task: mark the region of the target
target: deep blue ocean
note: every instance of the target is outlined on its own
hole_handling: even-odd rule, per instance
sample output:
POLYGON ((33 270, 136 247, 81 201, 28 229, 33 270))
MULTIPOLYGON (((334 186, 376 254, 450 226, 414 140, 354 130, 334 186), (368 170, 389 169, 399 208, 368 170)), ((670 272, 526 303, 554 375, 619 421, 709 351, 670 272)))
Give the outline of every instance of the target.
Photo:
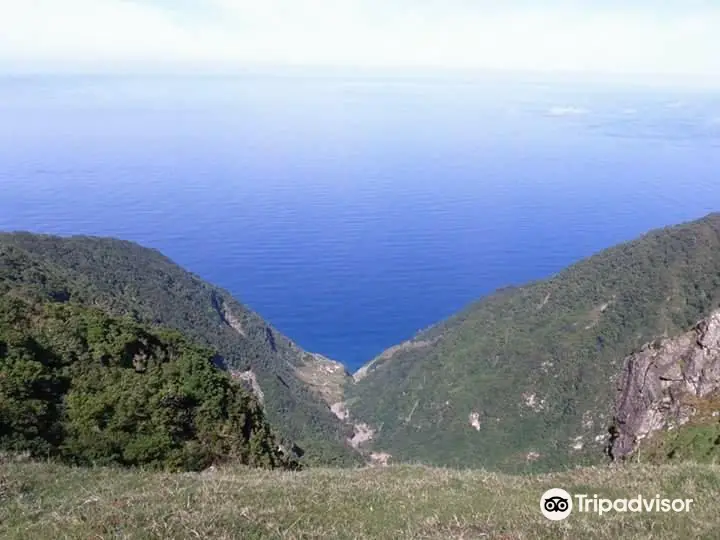
POLYGON ((702 90, 530 79, 340 77, 247 75, 232 77, 0 77, 0 230, 117 236, 157 248, 193 272, 225 288, 305 348, 345 362, 350 369, 497 288, 545 277, 588 255, 657 227, 693 219, 720 209, 720 93, 702 90))

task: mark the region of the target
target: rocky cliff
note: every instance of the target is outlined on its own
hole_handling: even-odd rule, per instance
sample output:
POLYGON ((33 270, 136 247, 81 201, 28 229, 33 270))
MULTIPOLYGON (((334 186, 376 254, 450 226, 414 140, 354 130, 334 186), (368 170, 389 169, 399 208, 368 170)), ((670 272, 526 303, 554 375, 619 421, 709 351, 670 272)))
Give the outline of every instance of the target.
POLYGON ((615 460, 625 459, 633 454, 640 446, 642 440, 648 438, 656 432, 675 429, 688 423, 700 412, 709 413, 709 417, 718 417, 718 411, 714 410, 715 399, 720 391, 720 309, 698 323, 688 332, 673 338, 660 339, 646 345, 626 359, 615 407, 615 419, 611 429, 610 454, 615 460))

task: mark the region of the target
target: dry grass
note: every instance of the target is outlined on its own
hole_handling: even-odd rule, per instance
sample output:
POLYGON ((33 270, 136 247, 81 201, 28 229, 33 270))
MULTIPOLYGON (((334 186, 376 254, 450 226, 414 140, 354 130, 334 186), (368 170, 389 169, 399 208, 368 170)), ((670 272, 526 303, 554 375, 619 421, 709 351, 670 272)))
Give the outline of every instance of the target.
POLYGON ((193 538, 242 539, 265 538, 397 539, 502 538, 507 539, 648 538, 717 538, 720 522, 716 499, 720 488, 720 467, 707 465, 635 466, 622 469, 588 468, 541 476, 509 476, 481 471, 460 471, 412 466, 350 470, 315 469, 297 473, 274 472, 234 468, 196 474, 171 474, 111 469, 77 469, 49 463, 0 463, 0 538, 33 540, 73 538, 94 539, 193 538), (559 524, 547 521, 539 511, 540 494, 551 487, 563 487, 571 492, 597 494, 611 498, 639 495, 695 499, 695 505, 688 514, 615 514, 600 516, 576 512, 559 524))

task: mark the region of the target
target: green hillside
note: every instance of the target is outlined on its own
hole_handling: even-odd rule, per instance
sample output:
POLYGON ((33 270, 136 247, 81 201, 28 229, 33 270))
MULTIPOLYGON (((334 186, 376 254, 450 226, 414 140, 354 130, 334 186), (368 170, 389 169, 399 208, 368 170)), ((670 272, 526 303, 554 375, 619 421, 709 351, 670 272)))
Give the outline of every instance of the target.
POLYGON ((302 350, 233 298, 228 292, 207 283, 178 266, 158 252, 127 241, 86 237, 64 238, 24 233, 0 234, 0 294, 29 295, 47 300, 100 309, 113 316, 125 316, 144 324, 159 325, 177 330, 190 339, 217 352, 216 362, 238 372, 251 370, 261 390, 264 409, 271 425, 277 429, 286 444, 296 443, 305 453, 302 459, 307 463, 346 464, 358 462, 359 457, 345 442, 349 428, 341 424, 332 413, 320 392, 306 381, 320 359, 302 350))
POLYGON ((355 374, 356 382, 348 385, 346 400, 354 419, 369 422, 377 431, 371 448, 391 453, 396 461, 417 460, 430 464, 497 467, 509 470, 537 470, 602 459, 617 381, 625 357, 643 344, 660 336, 679 334, 720 305, 720 214, 712 214, 698 221, 654 231, 632 242, 608 249, 576 264, 549 279, 500 291, 474 304, 456 316, 416 336, 413 340, 389 351, 355 374))
POLYGON ((257 400, 213 364, 213 352, 190 343, 174 331, 152 332, 129 320, 112 319, 99 311, 68 304, 36 303, 18 298, 16 292, 0 296, 0 452, 25 453, 42 458, 54 457, 73 464, 86 465, 111 464, 187 470, 197 470, 228 461, 267 467, 292 466, 292 461, 282 455, 257 400))

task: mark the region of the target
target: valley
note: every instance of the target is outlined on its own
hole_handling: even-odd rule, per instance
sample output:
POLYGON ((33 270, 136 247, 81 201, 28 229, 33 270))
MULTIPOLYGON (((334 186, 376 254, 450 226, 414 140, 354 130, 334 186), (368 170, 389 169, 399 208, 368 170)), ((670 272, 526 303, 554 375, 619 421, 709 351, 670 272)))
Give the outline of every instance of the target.
MULTIPOLYGON (((484 468, 512 473, 553 471, 569 466, 603 464, 611 454, 626 459, 646 436, 676 428, 678 435, 697 411, 709 411, 704 460, 713 460, 719 446, 714 440, 716 414, 712 400, 720 389, 716 366, 720 364, 715 330, 709 333, 702 363, 692 372, 703 380, 701 386, 688 386, 686 395, 699 403, 683 406, 682 412, 660 414, 655 402, 629 409, 623 403, 638 403, 641 384, 628 375, 633 356, 663 338, 664 367, 655 378, 680 371, 696 328, 714 327, 712 315, 720 304, 720 213, 696 221, 652 231, 636 240, 603 251, 547 279, 521 286, 505 288, 467 307, 464 311, 419 333, 415 338, 389 349, 351 375, 339 362, 301 349, 222 289, 206 283, 155 251, 128 242, 88 237, 63 238, 22 233, 0 235, 0 286, 5 295, 45 303, 87 307, 152 326, 171 328, 217 353, 213 361, 258 399, 283 448, 293 448, 304 465, 384 465, 407 462, 439 466, 484 468), (629 435, 623 426, 636 426, 629 435)), ((656 459, 696 454, 673 447, 656 459)), ((691 444, 679 434, 677 444, 691 444)))

